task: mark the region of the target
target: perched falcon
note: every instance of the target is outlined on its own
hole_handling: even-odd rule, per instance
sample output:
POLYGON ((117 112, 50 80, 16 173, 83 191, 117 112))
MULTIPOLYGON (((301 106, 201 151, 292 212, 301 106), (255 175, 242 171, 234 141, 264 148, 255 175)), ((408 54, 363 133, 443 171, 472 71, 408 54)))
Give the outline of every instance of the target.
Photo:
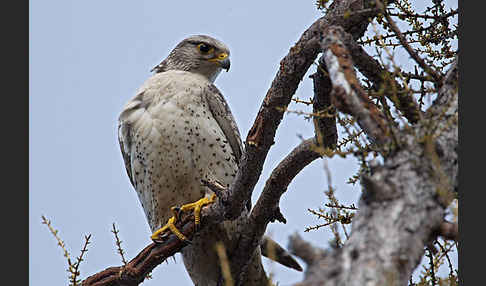
MULTIPOLYGON (((212 192, 201 184, 202 179, 217 181, 229 186, 236 174, 243 147, 237 125, 223 96, 213 83, 222 69, 230 70, 229 48, 221 42, 209 36, 197 35, 184 39, 171 52, 166 59, 154 68, 155 74, 140 87, 135 96, 125 106, 119 117, 118 137, 127 172, 131 182, 138 195, 154 237, 166 230, 174 219, 171 207, 184 205, 182 209, 196 209, 215 200, 212 192)), ((181 250, 185 266, 195 286, 217 285, 220 275, 219 259, 214 247, 216 242, 222 242, 228 252, 234 248, 238 239, 239 230, 247 219, 249 208, 247 208, 238 219, 206 227, 196 234, 190 244, 181 250)), ((258 247, 250 265, 247 285, 268 285, 268 280, 261 262, 261 251, 258 247)), ((289 263, 278 261, 283 264, 298 269, 291 257, 289 263)))

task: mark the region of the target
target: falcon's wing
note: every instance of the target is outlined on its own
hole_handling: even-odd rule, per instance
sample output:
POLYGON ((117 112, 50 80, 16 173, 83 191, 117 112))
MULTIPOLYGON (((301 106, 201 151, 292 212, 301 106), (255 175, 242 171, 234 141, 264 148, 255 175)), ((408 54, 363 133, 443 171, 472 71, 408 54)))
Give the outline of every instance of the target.
POLYGON ((129 119, 130 115, 135 111, 141 108, 144 108, 150 103, 147 97, 144 98, 144 91, 142 91, 126 104, 118 119, 118 139, 122 156, 123 157, 127 173, 134 188, 136 188, 136 181, 132 173, 132 164, 131 157, 133 129, 132 123, 129 119))
POLYGON ((222 94, 220 92, 213 84, 209 84, 207 91, 204 94, 210 110, 213 116, 224 133, 229 143, 236 158, 236 162, 239 164, 243 150, 243 146, 238 128, 234 118, 228 105, 222 94))
POLYGON ((122 155, 125 165, 127 174, 128 174, 130 181, 135 188, 133 177, 132 179, 130 152, 131 141, 130 134, 130 126, 126 124, 125 124, 121 121, 119 121, 118 126, 118 139, 122 155))
MULTIPOLYGON (((212 84, 208 87, 208 91, 204 93, 206 97, 210 111, 225 135, 231 147, 236 158, 237 164, 241 163, 240 162, 243 150, 243 146, 238 128, 234 118, 228 105, 226 101, 220 91, 212 84)), ((249 200, 246 205, 248 211, 251 210, 251 200, 249 200)))

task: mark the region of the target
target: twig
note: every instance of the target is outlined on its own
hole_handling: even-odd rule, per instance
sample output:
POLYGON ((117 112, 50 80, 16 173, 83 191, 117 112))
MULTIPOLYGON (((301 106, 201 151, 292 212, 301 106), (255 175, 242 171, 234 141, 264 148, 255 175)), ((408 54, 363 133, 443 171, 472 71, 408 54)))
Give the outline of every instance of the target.
POLYGON ((42 215, 41 217, 42 219, 42 223, 46 225, 53 236, 54 236, 58 243, 58 246, 63 250, 63 254, 67 259, 67 261, 70 268, 72 264, 71 262, 70 255, 66 248, 64 241, 58 236, 58 230, 54 229, 51 224, 51 221, 46 218, 46 217, 42 215))
POLYGON ((85 236, 85 242, 81 251, 80 256, 77 257, 75 263, 72 263, 69 252, 67 250, 64 242, 58 235, 58 231, 53 228, 50 222, 46 217, 42 215, 42 223, 47 225, 48 228, 53 235, 56 239, 59 245, 62 249, 64 253, 64 257, 66 257, 68 265, 68 271, 70 274, 69 279, 70 285, 75 286, 79 285, 79 280, 78 278, 80 274, 79 268, 80 264, 83 260, 83 256, 87 251, 87 247, 90 242, 91 234, 85 236))
POLYGON ((429 258, 429 262, 430 268, 429 266, 431 276, 431 280, 432 286, 435 286, 437 282, 436 279, 435 271, 434 266, 434 259, 432 250, 428 249, 427 254, 428 260, 429 258))
POLYGON ((417 18, 430 19, 434 19, 438 21, 442 19, 450 17, 458 14, 458 10, 457 9, 443 15, 431 15, 421 14, 401 13, 389 13, 390 16, 405 17, 417 18))
MULTIPOLYGON (((450 258, 448 254, 448 253, 451 249, 452 248, 446 249, 436 240, 435 242, 440 248, 442 252, 442 256, 445 256, 448 263, 449 271, 449 276, 452 276, 454 272, 450 258)), ((438 260, 442 258, 440 256, 438 260)))
POLYGON ((292 98, 292 102, 293 101, 297 103, 302 103, 306 105, 311 105, 313 104, 313 100, 312 99, 309 101, 302 100, 298 98, 292 98))
POLYGON ((264 235, 260 244, 261 251, 262 255, 274 260, 278 258, 278 262, 283 265, 301 272, 303 269, 293 257, 281 246, 273 240, 268 236, 264 235))
POLYGON ((121 257, 122 261, 122 262, 125 266, 127 263, 126 258, 125 260, 124 253, 125 253, 121 246, 122 241, 120 240, 118 236, 119 230, 116 229, 115 224, 116 223, 113 223, 111 232, 114 233, 116 246, 117 246, 117 250, 121 257))
POLYGON ((415 51, 410 47, 405 38, 402 34, 394 21, 386 11, 384 6, 380 0, 376 0, 376 4, 379 9, 381 9, 388 23, 390 28, 394 31, 398 39, 402 45, 409 54, 419 65, 423 70, 433 77, 436 83, 440 84, 442 77, 440 74, 425 63, 423 59, 419 57, 415 51))
MULTIPOLYGON (((404 32, 403 31, 402 35, 410 35, 412 34, 424 32, 434 28, 433 24, 429 26, 420 28, 415 30, 404 32)), ((361 41, 359 41, 356 43, 366 45, 364 44, 374 43, 378 40, 376 35, 372 39, 361 41)), ((395 33, 391 34, 381 35, 381 39, 395 38, 397 37, 395 33)))
POLYGON ((325 206, 330 208, 334 208, 350 210, 358 210, 358 208, 353 205, 355 204, 349 205, 351 206, 346 206, 341 204, 337 205, 339 204, 334 204, 326 203, 325 206))
POLYGON ((207 187, 212 191, 215 193, 218 198, 223 199, 227 197, 227 188, 217 181, 210 181, 203 179, 201 179, 202 184, 207 187))
POLYGON ((80 281, 76 278, 80 275, 79 267, 82 261, 84 260, 83 257, 88 250, 87 247, 90 242, 91 234, 87 235, 85 235, 85 242, 82 249, 81 250, 80 256, 77 257, 76 262, 73 267, 74 268, 73 271, 75 274, 72 278, 71 283, 73 286, 79 285, 80 281))

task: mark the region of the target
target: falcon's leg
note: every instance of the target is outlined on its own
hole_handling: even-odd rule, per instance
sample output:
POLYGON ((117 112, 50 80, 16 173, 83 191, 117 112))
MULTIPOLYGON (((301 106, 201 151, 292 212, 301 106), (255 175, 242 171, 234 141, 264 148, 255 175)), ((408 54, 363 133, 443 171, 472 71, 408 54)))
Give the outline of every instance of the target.
POLYGON ((179 212, 187 211, 193 209, 194 211, 195 222, 196 228, 200 223, 200 213, 203 206, 213 203, 217 195, 212 194, 210 198, 205 197, 195 202, 184 205, 180 208, 172 207, 171 209, 174 214, 174 216, 169 219, 166 225, 156 231, 152 234, 151 239, 155 241, 159 238, 159 236, 169 231, 175 234, 180 240, 185 241, 189 241, 175 226, 175 222, 177 221, 179 216, 179 212))

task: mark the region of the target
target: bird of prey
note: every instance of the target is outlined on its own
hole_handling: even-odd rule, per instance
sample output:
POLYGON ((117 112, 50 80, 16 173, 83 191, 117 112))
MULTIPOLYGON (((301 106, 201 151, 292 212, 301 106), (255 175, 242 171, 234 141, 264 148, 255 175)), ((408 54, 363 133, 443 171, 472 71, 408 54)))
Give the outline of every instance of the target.
MULTIPOLYGON (((235 176, 243 149, 239 131, 230 109, 223 96, 213 83, 222 69, 230 70, 230 51, 224 43, 211 37, 203 35, 195 35, 187 38, 180 42, 161 63, 151 70, 156 72, 141 86, 134 97, 126 103, 119 117, 118 128, 118 138, 127 173, 140 201, 153 234, 152 239, 156 240, 158 236, 168 231, 177 232, 174 226, 174 206, 180 206, 183 211, 193 209, 197 218, 201 207, 214 201, 215 197, 210 189, 202 185, 201 180, 216 181, 229 186, 235 176)), ((239 231, 247 219, 249 208, 246 208, 238 219, 206 227, 197 232, 189 245, 182 249, 183 262, 194 284, 200 286, 216 286, 220 278, 219 258, 215 250, 215 243, 222 242, 228 252, 235 248, 239 231)), ((262 266, 261 257, 261 249, 257 248, 249 266, 247 286, 268 285, 269 281, 262 266)), ((300 267, 286 251, 274 242, 269 240, 281 255, 272 259, 288 266, 299 270, 300 267)), ((179 235, 179 239, 185 239, 184 235, 179 235)))

